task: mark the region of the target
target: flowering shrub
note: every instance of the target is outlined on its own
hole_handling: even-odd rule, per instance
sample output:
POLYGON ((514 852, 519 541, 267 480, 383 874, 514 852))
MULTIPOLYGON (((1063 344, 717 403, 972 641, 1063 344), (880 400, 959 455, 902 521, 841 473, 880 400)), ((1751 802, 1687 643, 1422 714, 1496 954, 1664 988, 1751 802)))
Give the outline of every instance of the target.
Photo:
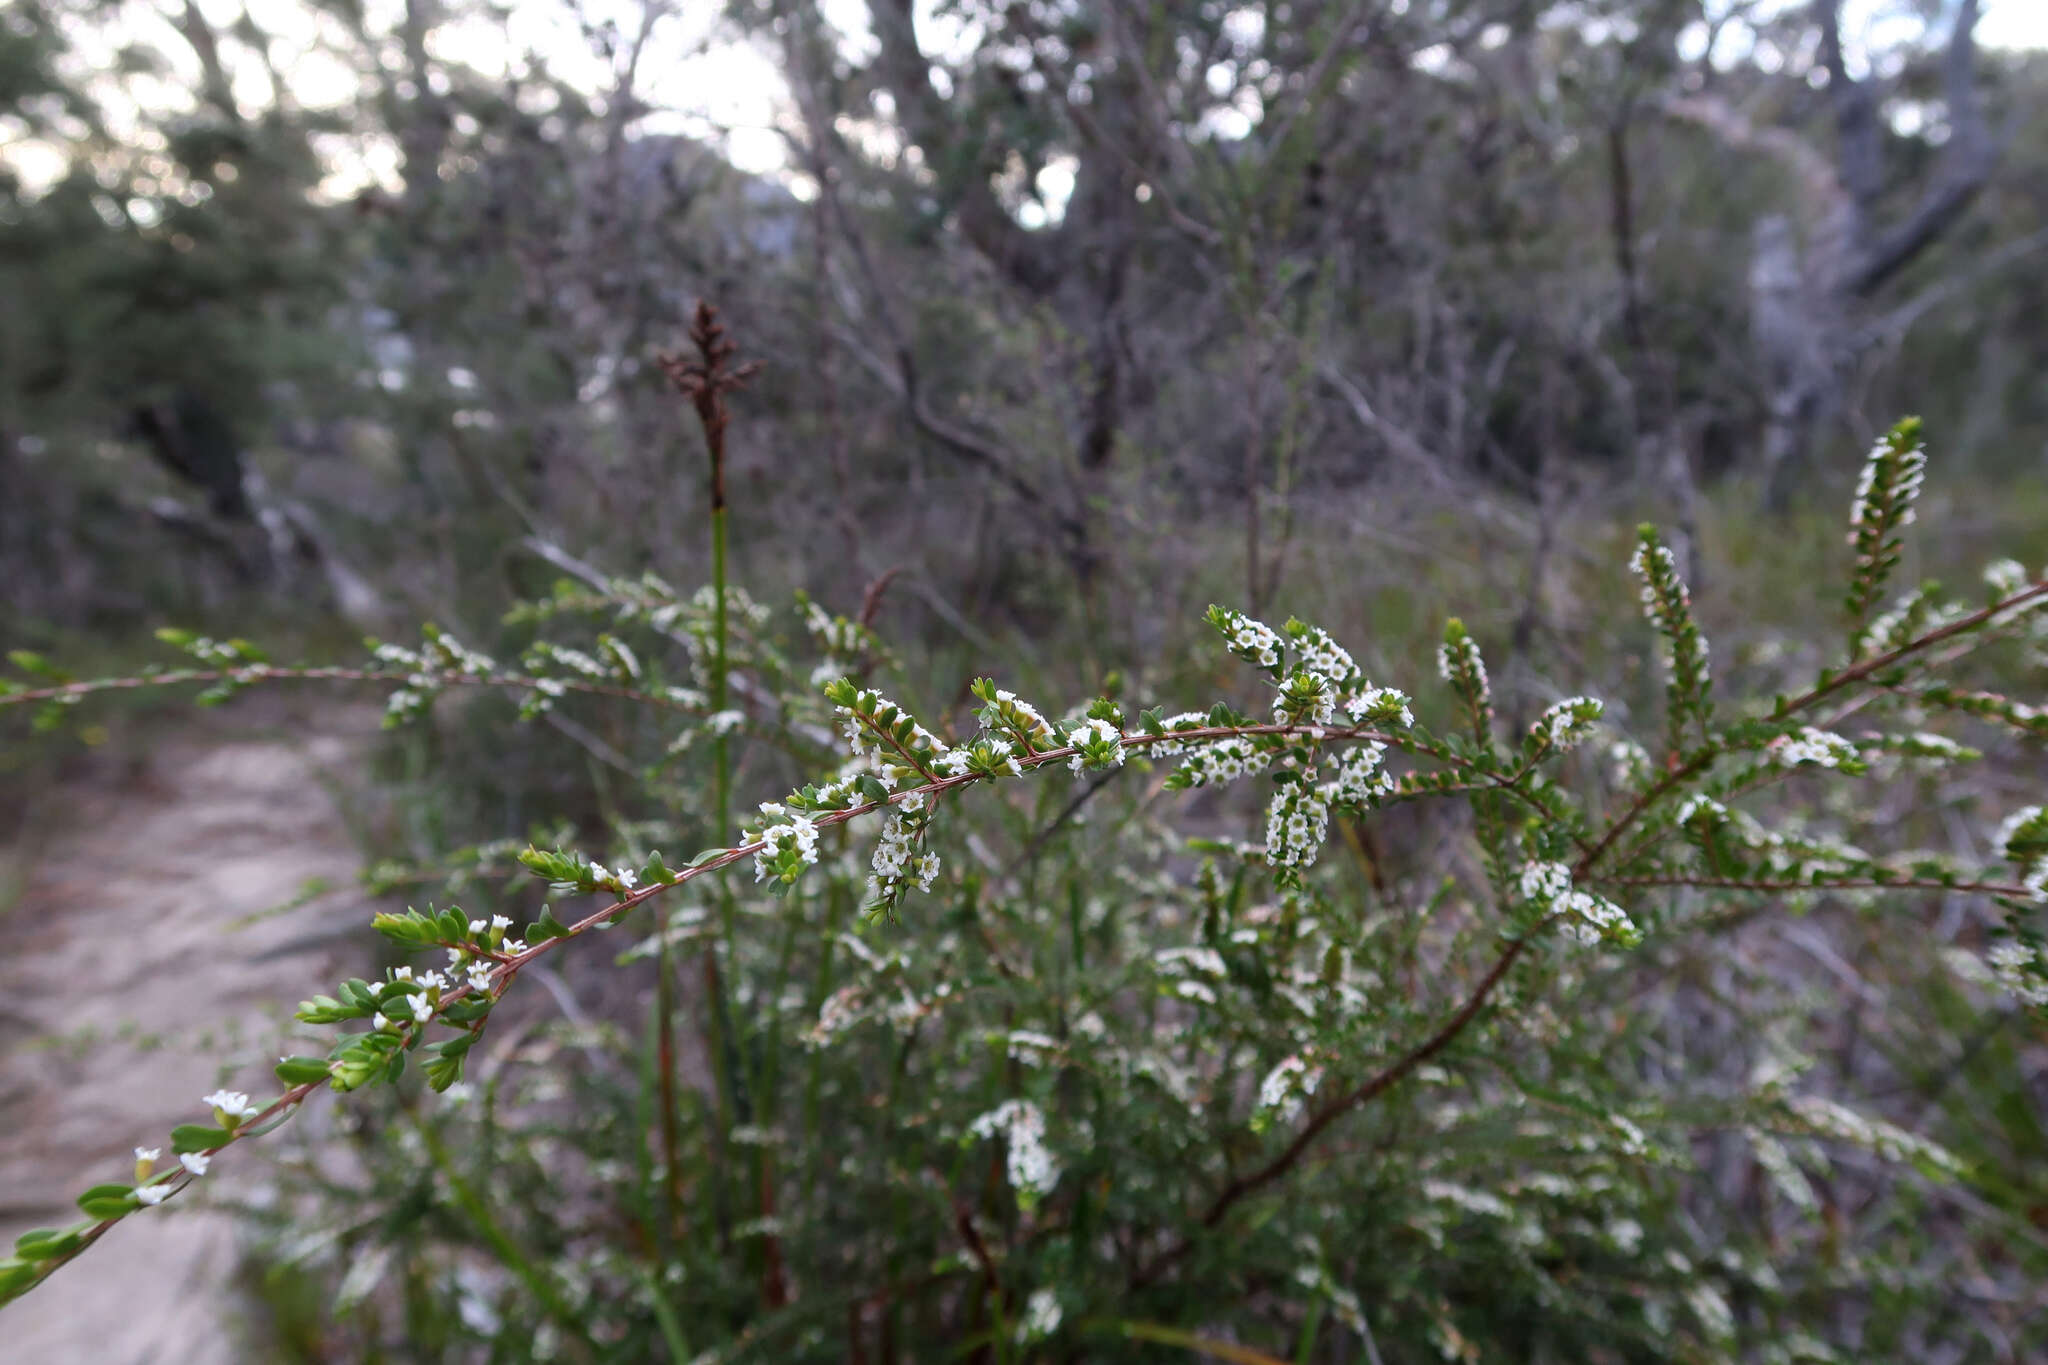
MULTIPOLYGON (((80 1223, 26 1234, 0 1266, 0 1296, 25 1294, 120 1223, 235 1169, 241 1150, 321 1092, 401 1086, 409 1068, 453 1103, 393 1111, 360 1197, 394 1212, 322 1244, 345 1249, 345 1305, 392 1277, 446 1345, 491 1358, 892 1359, 900 1341, 946 1342, 995 1360, 1203 1350, 1227 1359, 1810 1358, 1971 1332, 1937 1285, 1838 1245, 1816 1212, 1872 1173, 1988 1246, 2013 1232, 2012 1177, 1810 1088, 1795 1009, 1769 1017, 1739 1078, 1690 1085, 1641 999, 1741 917, 1850 898, 1890 912, 1918 895, 1999 907, 1980 970, 2038 1015, 2048 1010, 2039 910, 2048 902, 2048 815, 2038 803, 1998 811, 1989 861, 1856 847, 1888 790, 1980 755, 1956 736, 2048 736, 2048 712, 1957 680, 1983 650, 2048 648, 2048 580, 1999 564, 1975 603, 1921 588, 1879 612, 1926 462, 1910 422, 1878 443, 1855 498, 1844 652, 1803 689, 1756 701, 1714 687, 1707 643, 1670 549, 1646 526, 1631 561, 1666 692, 1655 750, 1619 733, 1598 698, 1565 696, 1515 732, 1500 719, 1479 640, 1455 619, 1443 631, 1438 680, 1372 679, 1328 632, 1212 607, 1208 619, 1261 701, 1169 713, 1102 695, 1060 712, 977 678, 971 727, 924 721, 870 680, 891 662, 868 626, 798 602, 813 659, 774 635, 774 616, 724 580, 689 596, 656 579, 591 579, 514 613, 516 626, 553 631, 511 668, 430 627, 419 646, 376 644, 361 667, 280 667, 251 644, 166 632, 190 667, 82 682, 29 655, 0 700, 52 723, 100 689, 203 683, 207 700, 295 678, 382 684, 391 725, 417 724, 459 688, 509 693, 529 720, 568 705, 639 705, 667 718, 669 741, 647 770, 659 815, 619 823, 587 845, 517 849, 532 889, 477 876, 507 845, 458 870, 491 905, 380 912, 372 926, 403 961, 300 1005, 308 1046, 279 1060, 269 1089, 206 1095, 196 1120, 138 1150, 133 1177, 83 1191, 80 1223), (645 934, 621 958, 658 964, 649 1044, 586 1026, 576 1044, 633 1064, 465 1074, 497 1015, 540 961, 628 923, 645 934), (1762 1175, 1746 1206, 1701 1216, 1703 1142, 1731 1136, 1762 1175), (798 779, 729 836, 728 790, 740 749, 798 779), (674 1023, 698 1016, 709 1079, 679 1082, 674 1023), (1410 805, 1445 813, 1401 826, 1423 849, 1391 855, 1371 830, 1410 805), (1106 820, 1080 818, 1115 783, 1144 787, 1106 820), (673 985, 685 954, 703 964, 693 993, 673 985)), ((332 1219, 313 1177, 283 1192, 288 1212, 332 1219)), ((708 344, 695 382, 717 388, 720 364, 708 344)))

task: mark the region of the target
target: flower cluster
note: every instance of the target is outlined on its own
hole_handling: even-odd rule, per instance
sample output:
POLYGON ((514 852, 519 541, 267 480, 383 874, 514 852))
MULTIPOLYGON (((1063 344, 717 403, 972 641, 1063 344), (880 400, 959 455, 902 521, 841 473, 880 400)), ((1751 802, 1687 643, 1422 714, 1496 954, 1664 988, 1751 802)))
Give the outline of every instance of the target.
POLYGON ((1523 902, 1542 915, 1559 917, 1563 932, 1587 946, 1606 941, 1630 948, 1641 942, 1642 934, 1623 908, 1608 900, 1575 887, 1570 868, 1561 863, 1541 860, 1524 863, 1516 879, 1523 902))
POLYGON ((1923 484, 1927 460, 1917 418, 1904 420, 1877 441, 1862 468, 1851 510, 1848 540, 1856 555, 1846 605, 1852 622, 1851 657, 1862 655, 1872 635, 1862 624, 1903 550, 1897 533, 1915 520, 1914 503, 1923 484))
POLYGON ((1646 525, 1639 528, 1637 545, 1629 565, 1640 581, 1639 596, 1645 616, 1659 636, 1659 658, 1667 677, 1668 736, 1674 753, 1683 747, 1683 731, 1688 720, 1697 719, 1704 727, 1710 716, 1709 648, 1693 617, 1688 588, 1678 572, 1675 554, 1663 544, 1654 527, 1646 525))
POLYGON ((1282 684, 1274 701, 1274 713, 1277 723, 1327 726, 1333 723, 1336 711, 1336 688, 1326 676, 1304 668, 1296 671, 1282 684))
POLYGON ((1309 671, 1327 680, 1337 691, 1349 691, 1360 678, 1360 671, 1351 655, 1321 628, 1290 618, 1283 627, 1298 656, 1297 668, 1309 671))
POLYGON ((930 823, 930 805, 924 794, 912 791, 901 798, 890 809, 872 856, 872 872, 866 882, 866 907, 871 914, 894 910, 914 879, 919 891, 929 891, 942 865, 938 853, 920 850, 930 823))
POLYGON ((1531 727, 1531 739, 1540 747, 1555 752, 1562 752, 1575 747, 1591 736, 1598 720, 1604 712, 1604 703, 1590 697, 1580 696, 1570 698, 1548 707, 1531 727))
POLYGON ((1028 755, 1061 746, 1061 738, 1040 712, 1008 690, 999 688, 989 678, 977 678, 972 685, 973 694, 985 703, 976 717, 987 730, 1006 735, 1028 755))
POLYGON ((1028 1209, 1057 1185, 1061 1168, 1045 1143, 1046 1121, 1043 1111, 1031 1101, 1012 1099, 975 1119, 968 1129, 973 1138, 984 1139, 1001 1134, 1007 1145, 1006 1169, 1009 1182, 1016 1192, 1020 1207, 1028 1209))
POLYGON ((1854 767, 1860 756, 1855 745, 1840 735, 1808 726, 1793 734, 1779 736, 1768 744, 1765 751, 1776 764, 1787 768, 1808 764, 1826 768, 1854 767))
POLYGON ((1254 1131, 1262 1131, 1276 1123, 1291 1124, 1299 1115, 1306 1099, 1314 1094, 1323 1076, 1323 1067, 1313 1065, 1300 1053, 1283 1058, 1266 1076, 1260 1086, 1257 1104, 1251 1121, 1254 1131))
POLYGON ((1266 835, 1266 854, 1269 865, 1281 869, 1302 869, 1314 864, 1327 834, 1329 802, 1323 790, 1305 783, 1281 786, 1269 802, 1266 835))
POLYGON ((947 746, 900 707, 872 689, 858 689, 850 680, 841 678, 826 687, 825 694, 841 719, 841 731, 854 757, 868 761, 905 781, 930 780, 947 746))
POLYGON ((1393 688, 1377 686, 1368 686, 1345 702, 1345 710, 1353 721, 1363 724, 1397 725, 1406 728, 1414 725, 1410 699, 1405 693, 1393 688))
POLYGON ((2048 903, 2048 807, 2033 805, 2012 812, 2001 824, 1994 838, 2001 857, 2014 864, 2021 875, 2023 884, 2036 902, 2048 903))
POLYGON ((1240 659, 1278 675, 1283 660, 1284 640, 1270 627, 1233 609, 1212 605, 1208 612, 1208 620, 1224 637, 1230 652, 1240 659))
POLYGON ((1108 768, 1122 766, 1126 759, 1122 732, 1107 718, 1092 716, 1069 733, 1069 740, 1076 751, 1067 764, 1073 772, 1079 773, 1085 768, 1108 768))
POLYGON ((757 882, 773 881, 783 885, 794 884, 806 868, 817 863, 817 826, 803 814, 792 814, 782 803, 761 803, 759 810, 764 821, 779 821, 745 837, 746 842, 762 844, 753 857, 757 882))
POLYGON ((2048 965, 2037 946, 2023 941, 2009 939, 1998 942, 1986 953, 1986 960, 1997 983, 2023 1004, 2036 1009, 2048 1009, 2048 965))
POLYGON ((1005 739, 984 736, 967 744, 955 747, 941 756, 934 765, 934 771, 941 777, 975 776, 982 777, 1022 776, 1023 771, 1011 742, 1005 739))
POLYGON ((1229 737, 1196 747, 1169 779, 1169 789, 1183 789, 1229 783, 1262 770, 1271 762, 1272 752, 1241 737, 1229 737))
POLYGON ((1335 776, 1321 787, 1321 794, 1329 804, 1366 808, 1394 789, 1393 779, 1381 769, 1387 746, 1376 741, 1356 745, 1344 751, 1336 762, 1335 776))
POLYGON ((1807 1094, 1792 1097, 1787 1103, 1790 1113, 1812 1135, 1840 1140, 1875 1153, 1889 1161, 1910 1161, 1927 1171, 1951 1177, 1963 1174, 1964 1165, 1955 1155, 1939 1145, 1905 1131, 1888 1122, 1862 1115, 1823 1095, 1807 1094))
POLYGON ((1453 623, 1437 650, 1437 668, 1440 677, 1465 697, 1481 705, 1490 700, 1490 682, 1484 661, 1477 644, 1459 621, 1453 623))

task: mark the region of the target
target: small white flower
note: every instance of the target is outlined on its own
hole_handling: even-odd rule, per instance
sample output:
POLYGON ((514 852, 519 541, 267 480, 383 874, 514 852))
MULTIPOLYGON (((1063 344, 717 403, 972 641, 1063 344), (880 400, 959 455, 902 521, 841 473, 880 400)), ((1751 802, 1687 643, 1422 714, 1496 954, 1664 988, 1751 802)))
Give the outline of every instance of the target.
POLYGON ((509 929, 514 922, 508 917, 501 914, 491 916, 490 926, 495 929, 504 930, 509 929))
POLYGON ((1055 1291, 1048 1288, 1033 1291, 1028 1298, 1020 1327, 1023 1336, 1028 1340, 1048 1336, 1057 1329, 1062 1319, 1062 1308, 1055 1291))
POLYGON ((1781 736, 1767 744, 1766 751, 1775 763, 1788 768, 1810 763, 1825 768, 1834 768, 1857 759, 1858 751, 1852 743, 1839 735, 1808 726, 1793 735, 1781 736))
POLYGON ((171 1187, 167 1184, 155 1184, 138 1187, 134 1192, 138 1202, 145 1206, 157 1206, 171 1193, 171 1187))
POLYGON ((412 1014, 415 1022, 423 1024, 429 1021, 433 1016, 433 1006, 426 994, 422 993, 411 996, 411 1004, 412 1014))
POLYGON ((135 1158, 141 1162, 153 1162, 161 1156, 161 1148, 146 1148, 138 1147, 134 1149, 135 1158))
POLYGON ((203 1097, 202 1102, 232 1119, 239 1119, 255 1113, 257 1108, 246 1093, 228 1091, 221 1089, 203 1097))
POLYGON ((393 969, 391 978, 395 981, 413 981, 413 969, 408 966, 400 966, 393 969))
POLYGON ((488 920, 477 918, 469 921, 469 933, 473 936, 482 936, 489 927, 488 920))
POLYGON ((522 939, 508 939, 501 946, 501 951, 512 956, 519 956, 525 954, 528 950, 528 944, 522 939))
POLYGON ((207 1172, 211 1159, 211 1155, 200 1153, 186 1153, 179 1156, 180 1165, 193 1176, 203 1176, 207 1172))

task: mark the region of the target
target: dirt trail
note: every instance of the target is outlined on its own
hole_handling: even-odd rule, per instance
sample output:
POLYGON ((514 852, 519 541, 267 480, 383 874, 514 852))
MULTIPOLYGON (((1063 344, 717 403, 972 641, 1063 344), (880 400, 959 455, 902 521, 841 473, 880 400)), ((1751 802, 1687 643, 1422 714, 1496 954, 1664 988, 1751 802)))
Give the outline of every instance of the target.
MULTIPOLYGON (((163 1146, 173 1124, 205 1120, 199 1098, 220 1083, 264 1096, 276 1090, 268 1069, 292 1007, 362 960, 367 907, 356 883, 357 855, 334 795, 354 785, 375 713, 323 713, 318 729, 290 738, 238 736, 216 727, 158 745, 142 762, 67 785, 31 821, 43 833, 26 853, 26 891, 0 918, 0 1236, 77 1218, 69 1200, 91 1183, 129 1178, 135 1145, 163 1146), (317 879, 331 888, 294 904, 317 879)), ((228 1153, 190 1195, 131 1217, 74 1264, 0 1314, 0 1357, 117 1365, 207 1365, 262 1357, 240 1337, 248 1312, 227 1289, 237 1258, 232 1218, 209 1207, 214 1182, 235 1181, 234 1195, 245 1198, 264 1176, 257 1153, 228 1153)))

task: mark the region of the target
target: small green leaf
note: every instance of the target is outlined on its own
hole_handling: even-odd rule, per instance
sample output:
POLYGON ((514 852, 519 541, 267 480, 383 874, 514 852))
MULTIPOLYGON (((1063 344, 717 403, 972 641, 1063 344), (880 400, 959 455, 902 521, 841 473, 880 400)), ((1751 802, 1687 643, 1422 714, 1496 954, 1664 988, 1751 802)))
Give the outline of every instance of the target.
POLYGON ((535 944, 558 938, 567 937, 571 931, 556 918, 551 905, 544 905, 541 916, 526 929, 525 938, 529 944, 535 944))
POLYGON ((326 1059, 306 1056, 283 1058, 275 1068, 275 1073, 280 1081, 288 1086, 324 1081, 329 1077, 329 1063, 326 1059))
POLYGON ((131 1185, 111 1183, 94 1186, 82 1193, 76 1201, 79 1208, 90 1217, 96 1219, 117 1218, 139 1206, 131 1185))
POLYGON ((22 1233, 15 1241, 15 1251, 18 1256, 29 1261, 47 1260, 60 1256, 76 1247, 80 1237, 80 1229, 38 1228, 22 1233))
POLYGON ((210 1150, 223 1146, 232 1140, 233 1135, 227 1130, 215 1127, 187 1124, 174 1128, 171 1137, 173 1152, 179 1154, 195 1153, 210 1150))

